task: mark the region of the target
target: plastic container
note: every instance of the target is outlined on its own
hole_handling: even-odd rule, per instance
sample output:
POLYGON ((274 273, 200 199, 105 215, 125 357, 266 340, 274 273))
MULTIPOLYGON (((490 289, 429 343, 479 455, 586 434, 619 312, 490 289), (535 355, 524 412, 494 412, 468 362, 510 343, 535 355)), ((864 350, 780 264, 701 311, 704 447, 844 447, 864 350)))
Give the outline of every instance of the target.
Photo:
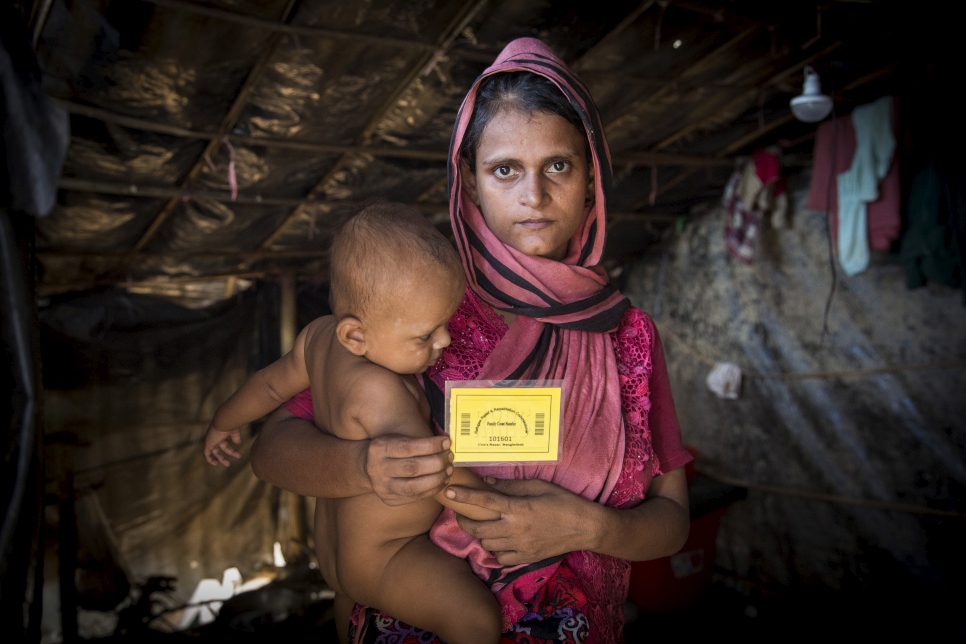
POLYGON ((669 557, 643 562, 632 562, 628 598, 642 610, 652 612, 667 612, 687 608, 702 595, 711 578, 716 552, 716 540, 721 518, 733 502, 745 498, 747 490, 720 483, 694 473, 694 464, 697 459, 697 450, 686 447, 696 459, 684 467, 689 487, 690 513, 691 519, 689 537, 680 552, 669 557))

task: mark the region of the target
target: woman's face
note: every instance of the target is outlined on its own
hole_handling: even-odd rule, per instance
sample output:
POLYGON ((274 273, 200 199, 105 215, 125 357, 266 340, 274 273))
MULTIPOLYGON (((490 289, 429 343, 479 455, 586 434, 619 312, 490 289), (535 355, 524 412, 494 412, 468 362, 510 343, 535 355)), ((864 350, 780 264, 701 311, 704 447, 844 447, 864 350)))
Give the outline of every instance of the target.
POLYGON ((471 199, 479 206, 488 227, 501 242, 527 255, 559 260, 566 256, 570 240, 582 224, 587 200, 594 195, 593 171, 588 164, 584 135, 564 118, 545 112, 528 113, 516 110, 504 110, 491 118, 481 136, 476 152, 477 165, 473 172, 464 171, 464 184, 471 199))

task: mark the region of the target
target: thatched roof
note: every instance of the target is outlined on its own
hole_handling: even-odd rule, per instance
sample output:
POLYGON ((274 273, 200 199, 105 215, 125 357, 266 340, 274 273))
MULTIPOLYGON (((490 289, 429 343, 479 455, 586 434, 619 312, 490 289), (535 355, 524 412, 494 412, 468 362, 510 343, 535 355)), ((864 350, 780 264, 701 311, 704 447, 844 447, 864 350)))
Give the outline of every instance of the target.
POLYGON ((233 280, 293 270, 303 279, 324 281, 325 250, 333 226, 359 201, 379 197, 414 203, 446 230, 446 152, 456 111, 469 85, 509 40, 521 36, 541 37, 569 62, 589 86, 601 110, 614 158, 616 183, 610 210, 608 265, 619 265, 640 254, 692 206, 721 192, 736 156, 781 141, 791 163, 807 163, 813 126, 796 122, 788 110, 788 98, 800 92, 805 65, 814 66, 842 109, 897 89, 917 72, 928 40, 914 24, 929 25, 930 16, 886 3, 737 0, 721 2, 615 0, 593 3, 552 3, 541 0, 374 0, 367 2, 304 0, 80 0, 52 5, 37 43, 49 93, 71 113, 72 138, 55 211, 37 222, 42 294, 123 281, 156 292, 196 288, 232 291, 233 280), (227 166, 234 159, 238 198, 230 195, 227 166))

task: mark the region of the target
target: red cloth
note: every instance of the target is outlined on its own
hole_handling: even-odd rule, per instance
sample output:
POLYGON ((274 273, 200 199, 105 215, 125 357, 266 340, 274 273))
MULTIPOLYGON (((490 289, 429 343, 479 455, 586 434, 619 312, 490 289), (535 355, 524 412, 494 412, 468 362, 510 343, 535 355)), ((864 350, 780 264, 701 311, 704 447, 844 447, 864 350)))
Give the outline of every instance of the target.
POLYGON ((301 418, 314 422, 314 411, 312 402, 311 389, 307 389, 298 394, 283 405, 285 409, 289 411, 293 414, 301 418))
MULTIPOLYGON (((813 169, 807 202, 807 209, 831 213, 831 236, 837 240, 838 214, 837 182, 835 177, 851 167, 855 152, 856 142, 851 115, 820 123, 816 133, 813 154, 813 169), (831 180, 831 200, 826 198, 831 180), (833 137, 835 141, 835 157, 832 153, 833 137), (832 166, 834 157, 834 175, 832 166)), ((900 213, 900 163, 898 147, 888 172, 879 184, 879 198, 867 205, 867 225, 869 245, 872 250, 888 250, 893 242, 900 237, 901 224, 900 213)), ((898 143, 898 102, 893 100, 893 130, 898 143)))
POLYGON ((752 159, 755 165, 756 173, 763 186, 766 186, 772 182, 776 182, 775 196, 784 192, 784 187, 781 181, 781 171, 780 161, 777 155, 767 149, 763 148, 754 151, 752 155, 752 159))

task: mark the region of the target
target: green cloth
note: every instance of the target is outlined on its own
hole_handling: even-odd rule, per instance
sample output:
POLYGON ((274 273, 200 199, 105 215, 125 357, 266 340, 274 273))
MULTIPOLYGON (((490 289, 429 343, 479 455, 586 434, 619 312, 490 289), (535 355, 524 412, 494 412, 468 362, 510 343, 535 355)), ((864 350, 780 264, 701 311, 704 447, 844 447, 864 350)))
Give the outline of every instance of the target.
POLYGON ((966 305, 966 180, 963 172, 935 159, 928 161, 912 182, 908 203, 908 224, 906 232, 902 239, 900 255, 905 268, 907 286, 912 289, 923 285, 929 280, 964 289, 964 305, 966 305))

